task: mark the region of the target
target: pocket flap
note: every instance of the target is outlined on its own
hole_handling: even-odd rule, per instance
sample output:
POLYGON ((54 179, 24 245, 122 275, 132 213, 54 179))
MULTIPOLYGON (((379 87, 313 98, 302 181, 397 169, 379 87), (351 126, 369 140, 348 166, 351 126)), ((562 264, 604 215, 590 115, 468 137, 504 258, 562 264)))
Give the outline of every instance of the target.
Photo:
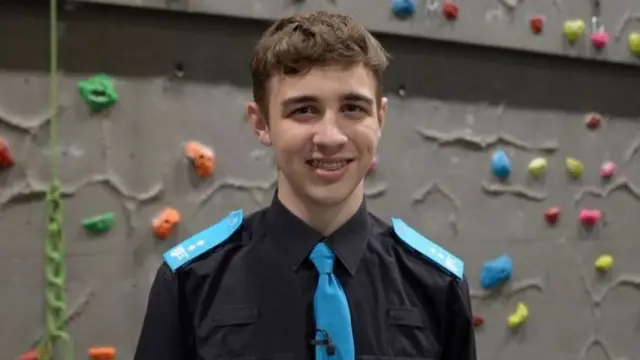
POLYGON ((257 322, 258 318, 258 310, 254 307, 243 305, 238 305, 234 306, 229 306, 216 309, 214 313, 213 324, 214 327, 251 324, 257 322))
POLYGON ((423 319, 418 308, 410 307, 388 307, 388 315, 389 321, 391 325, 402 326, 420 327, 420 328, 424 327, 423 319))

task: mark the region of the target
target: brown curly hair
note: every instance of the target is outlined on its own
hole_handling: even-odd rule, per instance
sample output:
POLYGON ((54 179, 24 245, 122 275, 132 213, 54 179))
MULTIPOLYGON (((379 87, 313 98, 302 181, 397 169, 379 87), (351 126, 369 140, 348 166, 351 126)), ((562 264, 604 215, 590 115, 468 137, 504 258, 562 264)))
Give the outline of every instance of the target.
POLYGON ((302 75, 317 66, 337 65, 347 67, 362 64, 372 72, 377 82, 378 101, 382 95, 382 76, 389 62, 389 54, 370 32, 350 16, 322 11, 284 17, 271 25, 264 33, 255 47, 254 54, 250 64, 254 100, 266 115, 267 103, 267 84, 271 77, 276 74, 293 75, 302 75))

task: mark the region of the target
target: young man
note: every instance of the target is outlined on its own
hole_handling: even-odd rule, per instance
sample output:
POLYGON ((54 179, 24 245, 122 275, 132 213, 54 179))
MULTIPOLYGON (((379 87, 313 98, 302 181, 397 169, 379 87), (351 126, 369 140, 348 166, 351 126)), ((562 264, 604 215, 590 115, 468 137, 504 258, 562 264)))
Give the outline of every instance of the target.
POLYGON ((476 360, 468 286, 462 274, 463 263, 397 219, 389 225, 366 211, 362 181, 373 159, 386 117, 387 99, 382 96, 382 74, 387 65, 387 53, 370 33, 348 16, 320 12, 284 18, 269 28, 258 43, 251 66, 255 102, 247 106, 248 118, 261 143, 274 149, 278 172, 277 190, 269 207, 245 217, 241 210, 234 211, 226 218, 168 251, 153 283, 135 360, 218 360, 222 359, 323 360, 385 359, 476 360))

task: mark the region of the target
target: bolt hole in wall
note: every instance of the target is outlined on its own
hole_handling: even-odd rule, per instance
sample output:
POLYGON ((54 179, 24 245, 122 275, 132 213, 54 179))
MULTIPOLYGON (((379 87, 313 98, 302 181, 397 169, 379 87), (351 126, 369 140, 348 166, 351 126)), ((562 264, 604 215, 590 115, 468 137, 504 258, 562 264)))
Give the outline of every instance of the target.
MULTIPOLYGON (((385 82, 391 99, 390 120, 366 181, 372 209, 382 216, 399 216, 465 260, 474 304, 480 358, 507 359, 561 358, 602 359, 639 358, 638 331, 633 322, 639 311, 639 278, 637 224, 628 215, 638 213, 640 170, 636 159, 640 110, 632 95, 637 87, 634 70, 523 54, 381 36, 394 58, 385 82), (456 231, 433 232, 424 217, 435 213, 456 231)), ((258 147, 241 128, 241 99, 250 99, 245 62, 263 26, 250 22, 229 19, 212 22, 206 18, 114 10, 118 19, 88 9, 67 19, 66 50, 77 55, 61 64, 65 71, 60 110, 71 127, 61 129, 61 145, 74 140, 72 127, 96 129, 102 139, 84 147, 101 146, 106 158, 75 159, 76 164, 60 164, 77 177, 61 185, 63 198, 74 210, 66 215, 65 234, 73 234, 73 227, 83 227, 87 234, 69 236, 69 285, 85 286, 100 294, 90 301, 69 295, 68 325, 80 356, 106 360, 131 358, 138 328, 131 319, 141 317, 142 306, 133 317, 105 311, 109 296, 144 303, 148 283, 135 294, 121 284, 136 282, 146 260, 159 258, 162 250, 143 246, 143 260, 125 272, 107 272, 96 268, 100 258, 108 258, 110 268, 130 258, 132 244, 148 243, 171 244, 198 231, 235 207, 254 208, 273 191, 273 167, 267 173, 249 154, 258 147), (181 173, 165 172, 138 191, 120 165, 131 161, 132 168, 148 166, 159 158, 175 160, 181 173), (188 98, 157 90, 154 79, 172 76, 193 95, 188 98), (111 47, 109 56, 98 61, 80 40, 101 38, 111 47), (184 172, 209 185, 200 190, 177 180, 184 172), (91 195, 92 187, 104 187, 111 191, 105 201, 91 195), (88 246, 109 241, 108 253, 123 253, 110 257, 88 246), (83 162, 105 161, 104 169, 79 170, 83 162), (162 61, 144 61, 146 52, 167 58, 162 61), (80 262, 75 254, 92 257, 94 265, 80 262), (185 81, 186 62, 195 81, 185 81), (95 329, 105 323, 123 331, 95 329), (121 234, 126 240, 124 248, 112 234, 121 234), (179 128, 170 128, 177 115, 181 120, 179 128), (123 135, 136 129, 137 125, 135 141, 123 135), (220 59, 220 48, 229 53, 228 59, 220 59), (199 215, 207 219, 201 224, 193 223, 199 215), (249 196, 234 202, 240 192, 249 196), (138 157, 129 159, 130 147, 138 157), (135 50, 146 43, 145 53, 135 50)), ((45 53, 47 45, 33 29, 46 30, 46 15, 31 9, 28 17, 16 12, 0 13, 0 29, 24 34, 32 48, 19 46, 13 36, 0 47, 0 92, 0 206, 0 227, 8 229, 7 238, 21 239, 5 246, 5 252, 21 260, 4 271, 26 277, 19 283, 9 283, 7 291, 30 294, 29 299, 39 299, 34 260, 43 258, 38 249, 28 248, 29 239, 41 239, 39 227, 20 228, 10 222, 38 211, 48 188, 31 173, 41 164, 35 156, 36 138, 46 136, 34 123, 46 126, 48 115, 35 122, 28 114, 38 113, 47 103, 25 102, 20 98, 37 96, 37 86, 46 86, 38 66, 21 66, 33 49, 45 53), (25 84, 25 75, 37 80, 25 84)), ((0 340, 0 358, 35 359, 31 337, 39 333, 39 300, 2 298, 8 325, 19 330, 0 340)), ((449 21, 460 21, 465 2, 429 2, 449 21)), ((583 24, 571 23, 566 34, 578 33, 583 24)), ((416 12, 410 6, 403 18, 410 19, 416 12)))

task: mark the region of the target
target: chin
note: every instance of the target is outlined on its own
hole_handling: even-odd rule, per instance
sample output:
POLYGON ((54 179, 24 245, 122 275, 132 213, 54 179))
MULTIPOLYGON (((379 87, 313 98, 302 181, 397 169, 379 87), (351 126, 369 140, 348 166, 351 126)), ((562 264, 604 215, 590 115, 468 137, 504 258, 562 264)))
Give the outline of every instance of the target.
POLYGON ((323 185, 317 186, 313 185, 306 188, 304 191, 310 199, 319 204, 325 206, 334 206, 342 203, 349 199, 358 188, 357 184, 336 183, 331 185, 323 185))

